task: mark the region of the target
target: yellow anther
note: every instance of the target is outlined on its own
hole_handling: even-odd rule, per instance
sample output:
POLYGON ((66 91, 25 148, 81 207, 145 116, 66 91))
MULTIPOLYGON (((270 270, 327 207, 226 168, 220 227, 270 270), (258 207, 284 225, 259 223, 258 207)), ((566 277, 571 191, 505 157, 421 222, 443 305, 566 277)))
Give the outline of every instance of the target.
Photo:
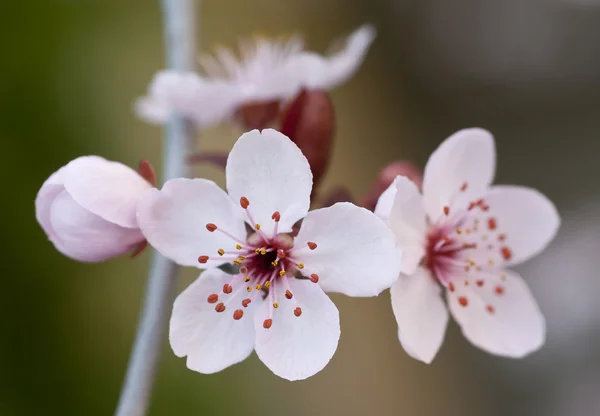
POLYGON ((233 264, 238 265, 240 264, 240 261, 238 259, 234 259, 236 260, 233 260, 233 264))
POLYGON ((267 288, 269 288, 271 286, 271 282, 269 281, 268 281, 263 285, 267 288))
POLYGON ((242 249, 242 245, 238 244, 237 243, 236 248, 237 250, 241 250, 242 249))
POLYGON ((494 265, 494 262, 491 258, 488 262, 489 265, 492 266, 494 265))
POLYGON ((265 248, 263 248, 260 250, 260 254, 262 255, 265 255, 267 252, 265 248))
POLYGON ((504 273, 503 272, 500 276, 502 280, 506 280, 507 275, 504 273))
POLYGON ((274 302, 273 305, 274 308, 278 308, 279 306, 278 302, 274 302))
POLYGON ((272 266, 277 266, 279 262, 279 260, 275 259, 277 260, 275 260, 271 262, 272 266))
POLYGON ((466 234, 470 234, 471 233, 471 229, 470 228, 466 228, 465 230, 466 234))
POLYGON ((225 253, 223 249, 218 249, 218 254, 221 256, 223 256, 225 253))
POLYGON ((244 281, 247 282, 251 281, 250 280, 250 278, 251 277, 248 276, 244 277, 244 281))
POLYGON ((472 259, 468 259, 468 263, 472 266, 475 266, 476 262, 472 259))
POLYGON ((260 284, 256 284, 255 287, 256 290, 261 290, 261 288, 262 288, 260 284))
POLYGON ((260 252, 260 248, 256 248, 255 250, 255 254, 257 254, 257 256, 260 252))
POLYGON ((286 275, 286 271, 285 270, 281 270, 279 273, 279 276, 282 277, 286 275))
POLYGON ((255 227, 257 229, 255 230, 260 230, 261 227, 260 224, 257 223, 255 227))
POLYGON ((247 258, 244 256, 240 256, 237 258, 241 261, 243 261, 247 258))
POLYGON ((302 263, 298 263, 298 267, 299 269, 303 269, 304 268, 304 264, 302 263))
POLYGON ((252 291, 252 287, 250 286, 247 287, 247 292, 251 292, 252 291))
POLYGON ((465 284, 464 282, 465 286, 467 286, 469 285, 469 281, 467 280, 465 280, 465 284))
POLYGON ((457 228, 456 231, 458 234, 462 234, 462 229, 461 228, 457 228))

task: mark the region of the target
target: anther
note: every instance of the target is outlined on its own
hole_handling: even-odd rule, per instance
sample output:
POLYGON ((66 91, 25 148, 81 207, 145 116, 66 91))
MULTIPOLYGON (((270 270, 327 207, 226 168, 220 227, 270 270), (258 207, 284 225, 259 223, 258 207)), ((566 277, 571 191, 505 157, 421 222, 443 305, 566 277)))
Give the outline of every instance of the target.
POLYGON ((478 287, 482 287, 484 283, 484 280, 477 280, 476 283, 478 287))
POLYGON ((223 292, 226 294, 230 294, 232 291, 232 286, 226 283, 227 284, 224 284, 223 288, 223 292))
POLYGON ((454 292, 455 288, 453 283, 451 281, 448 286, 448 287, 450 291, 450 292, 454 292))
POLYGON ((225 253, 223 249, 222 248, 218 250, 218 254, 221 256, 223 256, 225 253))
POLYGON ((300 307, 296 307, 294 310, 294 314, 296 317, 300 317, 302 313, 302 309, 300 307))
POLYGON ((241 261, 247 260, 246 259, 246 257, 244 256, 240 256, 237 258, 241 261))
POLYGON ((242 301, 242 306, 245 307, 249 307, 247 306, 251 303, 251 299, 247 298, 242 301))
POLYGON ((272 324, 272 319, 268 319, 264 320, 263 324, 263 328, 267 329, 271 328, 272 324))
POLYGON ((216 303, 218 300, 218 295, 216 294, 212 294, 208 296, 208 303, 216 303))
POLYGON ((319 276, 316 274, 311 274, 310 278, 311 282, 316 283, 319 281, 319 276))
POLYGON ((297 265, 299 269, 303 269, 304 268, 304 264, 302 263, 298 263, 297 265))
POLYGON ((506 240, 506 236, 505 234, 502 234, 498 235, 498 240, 500 241, 504 241, 506 240))
POLYGON ((261 290, 262 288, 263 287, 259 284, 256 284, 255 287, 256 290, 261 290))
MULTIPOLYGON (((260 250, 260 254, 262 255, 266 255, 267 252, 265 248, 261 248, 260 250)), ((257 225, 258 227, 258 224, 257 225)))
POLYGON ((286 271, 285 270, 281 270, 279 273, 279 276, 282 277, 286 275, 286 271))
POLYGON ((486 308, 487 311, 491 314, 495 312, 495 308, 491 305, 487 305, 486 308))
POLYGON ((199 263, 203 264, 207 263, 208 259, 209 261, 209 256, 199 256, 198 261, 199 263))
POLYGON ((207 230, 211 232, 215 232, 213 231, 217 230, 217 226, 216 225, 212 223, 208 223, 206 226, 207 230))
POLYGON ((241 250, 243 248, 242 245, 238 244, 236 244, 236 248, 237 250, 241 250))
POLYGON ((488 221, 488 228, 491 230, 495 230, 497 227, 497 223, 495 219, 496 218, 489 218, 488 221))
POLYGON ((242 274, 246 274, 248 272, 248 268, 246 266, 242 266, 241 268, 240 266, 239 272, 242 274))
POLYGON ((260 254, 260 250, 262 250, 260 248, 256 248, 255 250, 255 254, 258 254, 256 255, 260 254))
POLYGON ((277 211, 276 211, 272 214, 272 218, 275 222, 279 222, 280 221, 280 217, 281 217, 279 212, 277 211))
POLYGON ((449 206, 444 206, 443 209, 444 214, 447 216, 449 215, 450 210, 449 206))
POLYGON ((293 295, 291 291, 287 290, 286 289, 285 296, 288 299, 292 299, 293 297, 293 295))
POLYGON ((271 265, 275 267, 279 264, 279 260, 275 259, 277 260, 272 261, 271 264, 271 265))
POLYGON ((260 230, 261 229, 261 225, 257 223, 255 226, 256 230, 260 230))
POLYGON ((503 247, 501 250, 503 258, 507 261, 511 259, 512 257, 512 251, 507 247, 503 247))
POLYGON ((250 204, 249 200, 245 197, 241 197, 240 200, 240 204, 243 209, 247 209, 247 208, 250 204))
POLYGON ((251 292, 252 291, 252 287, 250 286, 247 287, 247 292, 251 292))
POLYGON ((218 312, 224 312, 226 308, 223 302, 221 302, 216 305, 215 310, 218 312))
POLYGON ((458 234, 462 234, 462 229, 461 228, 457 228, 456 231, 458 234))
POLYGON ((460 190, 464 192, 464 190, 465 192, 468 186, 468 184, 469 183, 465 182, 461 185, 460 190))
POLYGON ((236 320, 240 320, 243 316, 244 312, 242 311, 244 310, 239 309, 235 310, 233 314, 233 318, 236 320))
POLYGON ((468 301, 466 297, 459 297, 458 300, 461 306, 466 307, 468 305, 468 301))
POLYGON ((279 306, 278 302, 274 302, 273 305, 273 306, 276 310, 279 306))
POLYGON ((264 287, 269 288, 270 288, 271 284, 270 280, 269 282, 268 280, 266 283, 265 281, 264 287))
POLYGON ((503 295, 504 293, 504 287, 500 285, 499 285, 495 287, 495 293, 498 295, 503 295))
POLYGON ((250 277, 249 276, 245 276, 244 279, 245 282, 249 282, 250 281, 250 277))
POLYGON ((313 242, 307 242, 307 244, 310 250, 315 250, 317 248, 317 244, 313 242))
POLYGON ((238 259, 234 259, 233 262, 233 264, 238 265, 240 264, 240 260, 238 259))

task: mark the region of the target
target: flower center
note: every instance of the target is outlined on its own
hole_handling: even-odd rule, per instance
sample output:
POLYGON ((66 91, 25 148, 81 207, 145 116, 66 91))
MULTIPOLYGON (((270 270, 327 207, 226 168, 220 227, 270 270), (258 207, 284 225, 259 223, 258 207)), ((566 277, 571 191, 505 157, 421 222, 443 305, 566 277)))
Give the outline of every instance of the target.
MULTIPOLYGON (((493 214, 493 208, 483 199, 470 200, 466 194, 468 186, 465 182, 451 199, 448 205, 443 208, 443 214, 434 222, 430 222, 425 247, 426 254, 422 263, 442 285, 452 292, 458 291, 458 302, 465 308, 470 302, 463 288, 470 285, 477 289, 483 289, 489 279, 487 286, 493 285, 492 290, 499 296, 503 295, 505 290, 503 285, 497 282, 497 277, 504 281, 505 276, 500 269, 504 263, 512 258, 512 251, 507 244, 507 234, 501 232, 499 222, 493 214)), ((494 313, 494 306, 487 304, 486 308, 489 313, 494 313)))
POLYGON ((309 242, 306 246, 294 247, 293 237, 287 233, 278 233, 278 226, 281 216, 279 212, 274 212, 271 217, 275 224, 273 236, 269 237, 261 229, 260 224, 256 223, 248 208, 250 204, 247 198, 241 197, 240 204, 245 211, 253 230, 244 240, 232 235, 212 222, 205 226, 211 232, 220 232, 232 239, 235 244, 235 250, 230 251, 220 248, 217 252, 217 256, 201 255, 197 260, 202 264, 212 261, 220 261, 227 260, 238 267, 238 273, 232 276, 231 283, 225 283, 221 292, 210 294, 207 299, 208 303, 215 304, 215 312, 222 313, 233 303, 240 302, 241 308, 235 309, 232 316, 236 320, 242 319, 244 315, 244 309, 257 299, 266 300, 270 303, 269 311, 263 322, 263 327, 269 329, 273 323, 274 310, 279 308, 278 293, 284 292, 285 301, 293 302, 293 314, 297 317, 302 316, 302 309, 298 304, 289 284, 289 279, 307 279, 316 284, 320 277, 316 274, 307 272, 303 263, 298 261, 296 257, 298 252, 306 249, 313 250, 317 249, 317 243, 309 242))

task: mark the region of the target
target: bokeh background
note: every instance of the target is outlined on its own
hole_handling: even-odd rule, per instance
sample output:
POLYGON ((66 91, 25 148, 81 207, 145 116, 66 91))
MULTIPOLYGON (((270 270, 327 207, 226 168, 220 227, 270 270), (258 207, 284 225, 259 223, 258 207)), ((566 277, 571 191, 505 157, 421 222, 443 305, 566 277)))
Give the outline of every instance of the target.
MULTIPOLYGON (((304 32, 309 45, 322 52, 332 40, 369 20, 377 26, 379 35, 358 75, 331 94, 338 114, 336 153, 324 189, 344 184, 357 196, 366 193, 384 163, 407 158, 422 165, 440 141, 460 127, 483 126, 496 134, 499 156, 497 182, 536 186, 556 202, 564 221, 558 238, 544 254, 519 269, 531 286, 548 320, 548 343, 541 351, 519 361, 493 357, 470 346, 453 323, 440 353, 429 367, 408 357, 399 344, 387 293, 366 300, 334 296, 342 316, 342 336, 338 351, 324 371, 305 381, 290 383, 271 374, 255 357, 215 375, 203 375, 186 370, 185 362, 172 354, 166 340, 150 414, 155 415, 338 415, 585 415, 600 414, 600 255, 600 165, 598 161, 600 126, 600 0, 203 0, 200 12, 200 44, 203 51, 215 44, 232 44, 241 36, 257 32, 272 34, 304 32)), ((4 1, 0 6, 0 172, 3 183, 0 229, 3 240, 0 315, 0 415, 108 415, 114 411, 134 335, 144 289, 149 253, 134 261, 124 258, 97 265, 79 264, 57 254, 34 219, 33 201, 37 190, 50 173, 78 155, 97 154, 134 166, 142 156, 160 166, 161 130, 135 119, 131 103, 144 91, 154 72, 165 65, 159 1, 75 0, 4 1)), ((241 132, 228 125, 199 137, 199 150, 227 150, 241 132)), ((203 166, 195 173, 223 183, 223 171, 203 166)), ((187 269, 180 283, 180 290, 196 276, 187 269)))

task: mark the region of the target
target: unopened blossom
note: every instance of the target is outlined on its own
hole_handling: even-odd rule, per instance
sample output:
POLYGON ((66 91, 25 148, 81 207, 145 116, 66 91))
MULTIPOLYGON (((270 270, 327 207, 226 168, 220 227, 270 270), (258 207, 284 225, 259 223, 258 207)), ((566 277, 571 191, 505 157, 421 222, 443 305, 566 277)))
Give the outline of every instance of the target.
POLYGON ((202 179, 176 179, 168 181, 161 190, 149 190, 140 202, 138 216, 140 226, 149 243, 166 256, 180 264, 208 269, 176 298, 170 324, 170 343, 177 357, 187 356, 188 368, 203 373, 214 373, 245 359, 255 350, 258 356, 275 374, 290 380, 304 379, 323 369, 335 352, 340 334, 338 310, 324 292, 337 292, 352 296, 375 296, 396 281, 400 268, 400 254, 393 234, 381 219, 369 211, 349 203, 343 203, 309 212, 312 177, 308 162, 294 143, 278 131, 266 129, 261 132, 254 130, 241 136, 230 153, 226 167, 227 193, 213 182, 202 179), (225 264, 235 265, 237 274, 228 274, 216 268, 225 264))
POLYGON ((315 91, 327 91, 345 82, 356 72, 375 36, 374 27, 364 24, 347 38, 342 48, 327 56, 304 50, 304 42, 300 36, 292 36, 288 40, 259 38, 240 42, 238 53, 225 48, 219 48, 214 55, 206 55, 200 58, 202 73, 166 71, 159 72, 152 81, 147 95, 136 102, 136 108, 139 116, 150 122, 163 123, 175 112, 192 120, 201 128, 206 128, 216 123, 235 118, 247 129, 265 128, 277 118, 282 106, 294 100, 302 90, 315 91))
POLYGON ((523 279, 509 268, 531 258, 543 250, 554 237, 559 227, 560 219, 555 206, 537 190, 516 185, 491 185, 495 171, 495 144, 491 134, 482 129, 466 129, 456 133, 443 142, 431 156, 425 168, 421 195, 416 185, 405 177, 399 176, 380 198, 375 212, 389 223, 403 252, 403 262, 400 277, 391 289, 392 307, 397 320, 399 339, 407 353, 415 358, 428 363, 432 361, 442 343, 448 319, 448 308, 468 340, 476 346, 492 354, 516 358, 522 357, 540 348, 544 344, 546 331, 544 317, 523 279))
POLYGON ((154 185, 154 173, 150 165, 145 162, 140 163, 140 174, 120 163, 107 160, 97 156, 83 156, 70 162, 51 175, 44 183, 38 193, 35 201, 36 217, 49 239, 60 252, 69 257, 82 262, 99 262, 132 251, 136 253, 144 248, 145 240, 137 224, 136 211, 137 202, 142 194, 154 185))

